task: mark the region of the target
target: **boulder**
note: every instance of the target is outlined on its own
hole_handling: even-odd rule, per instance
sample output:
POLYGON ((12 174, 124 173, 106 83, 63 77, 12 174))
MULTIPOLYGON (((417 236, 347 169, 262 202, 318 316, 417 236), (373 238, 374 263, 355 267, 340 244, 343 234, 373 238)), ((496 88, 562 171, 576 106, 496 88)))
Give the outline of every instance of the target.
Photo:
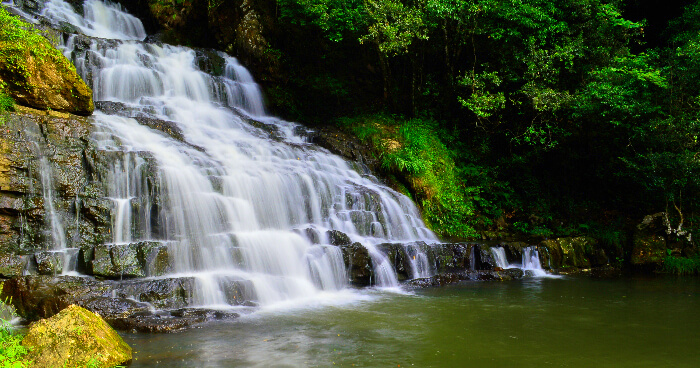
POLYGON ((36 322, 29 329, 21 344, 29 350, 27 359, 32 361, 34 367, 75 367, 94 366, 109 367, 130 362, 132 358, 132 350, 112 328, 99 316, 79 306, 72 305, 50 318, 36 322))

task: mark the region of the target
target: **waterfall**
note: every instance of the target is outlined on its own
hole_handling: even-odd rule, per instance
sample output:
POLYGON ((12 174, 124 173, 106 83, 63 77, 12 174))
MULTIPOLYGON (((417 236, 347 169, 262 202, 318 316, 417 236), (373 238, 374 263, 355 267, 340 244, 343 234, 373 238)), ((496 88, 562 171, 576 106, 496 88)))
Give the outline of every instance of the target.
POLYGON ((41 179, 42 195, 48 228, 50 229, 51 247, 50 252, 55 254, 56 258, 55 270, 63 274, 69 274, 74 273, 77 259, 78 248, 69 248, 64 225, 63 220, 55 207, 55 198, 53 174, 49 162, 48 157, 43 153, 39 144, 35 142, 37 151, 39 154, 39 175, 41 179))
MULTIPOLYGON (((210 75, 199 68, 197 51, 184 47, 140 42, 145 36, 141 22, 111 4, 90 0, 84 2, 84 19, 62 0, 48 0, 42 14, 55 23, 70 22, 84 35, 112 39, 106 40, 72 34, 63 45, 64 54, 72 58, 80 75, 92 86, 95 101, 119 105, 131 117, 97 109, 93 116, 95 145, 111 160, 108 194, 112 204, 112 242, 116 244, 148 240, 166 243, 173 265, 172 276, 193 276, 197 281, 195 304, 213 306, 226 304, 223 286, 229 280, 248 280, 258 302, 263 305, 346 288, 346 272, 340 248, 328 243, 324 235, 328 230, 339 230, 366 247, 373 263, 376 286, 396 286, 399 281, 388 259, 375 245, 386 243, 437 242, 437 238, 423 223, 416 207, 409 198, 356 171, 351 163, 307 142, 294 133, 303 127, 266 115, 261 91, 249 72, 233 57, 220 53, 224 68, 222 75, 210 75), (305 235, 310 230, 321 235, 316 241, 305 235)), ((413 277, 429 277, 433 272, 421 247, 405 249, 414 256, 413 277)))
POLYGON ((522 269, 528 272, 533 276, 538 277, 546 276, 548 275, 546 271, 544 271, 541 265, 539 257, 539 252, 535 246, 531 246, 529 247, 524 247, 522 250, 522 269))
POLYGON ((500 268, 504 269, 511 268, 510 264, 508 263, 505 251, 506 250, 502 247, 491 247, 490 251, 493 257, 495 265, 500 268))

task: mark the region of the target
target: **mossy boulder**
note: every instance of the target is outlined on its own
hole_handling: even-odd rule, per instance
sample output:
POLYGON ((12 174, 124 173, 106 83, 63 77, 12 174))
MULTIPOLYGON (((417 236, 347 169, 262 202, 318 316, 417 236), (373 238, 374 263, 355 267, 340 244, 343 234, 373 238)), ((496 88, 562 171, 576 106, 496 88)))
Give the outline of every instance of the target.
POLYGON ((35 323, 31 326, 22 343, 29 351, 27 358, 32 362, 32 367, 81 367, 90 366, 109 367, 130 362, 132 358, 132 350, 114 330, 98 315, 76 305, 71 305, 52 317, 35 323))
POLYGON ((90 115, 94 109, 92 98, 92 92, 77 73, 76 69, 52 43, 31 25, 8 13, 4 8, 0 8, 0 90, 12 97, 17 103, 43 110, 53 110, 72 113, 80 115, 90 115))

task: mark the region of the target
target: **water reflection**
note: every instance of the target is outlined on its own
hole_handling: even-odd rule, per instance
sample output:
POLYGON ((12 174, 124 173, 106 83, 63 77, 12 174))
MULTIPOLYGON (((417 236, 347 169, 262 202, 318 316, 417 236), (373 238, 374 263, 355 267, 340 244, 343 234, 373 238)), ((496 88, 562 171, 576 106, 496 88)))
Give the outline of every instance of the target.
POLYGON ((694 367, 698 366, 697 343, 700 339, 700 281, 695 279, 636 279, 598 280, 569 277, 565 279, 543 279, 518 282, 481 282, 421 291, 413 295, 385 293, 379 290, 368 291, 367 300, 342 305, 270 311, 228 323, 211 324, 198 329, 167 335, 126 334, 125 338, 137 351, 133 367, 314 367, 349 366, 381 367, 385 366, 448 367, 540 367, 550 365, 560 367, 628 367, 653 366, 694 367))

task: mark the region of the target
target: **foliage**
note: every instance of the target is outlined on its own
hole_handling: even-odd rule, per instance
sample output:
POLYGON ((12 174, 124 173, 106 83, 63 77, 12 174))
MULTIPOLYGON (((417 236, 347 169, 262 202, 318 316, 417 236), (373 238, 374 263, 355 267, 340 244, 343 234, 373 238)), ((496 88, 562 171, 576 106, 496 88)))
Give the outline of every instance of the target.
MULTIPOLYGON (((8 368, 21 368, 28 367, 29 363, 24 358, 27 353, 27 351, 21 343, 23 336, 14 332, 10 321, 0 318, 0 366, 8 368)), ((2 304, 3 308, 6 304, 2 304)))
MULTIPOLYGON (((19 77, 4 81, 3 86, 6 92, 15 88, 26 91, 31 89, 29 63, 31 59, 38 64, 42 64, 48 62, 55 66, 59 73, 71 72, 76 73, 74 65, 59 52, 49 40, 51 38, 49 34, 44 34, 32 25, 9 13, 4 8, 0 7, 0 63, 7 72, 19 77)), ((2 75, 0 75, 0 82, 2 82, 2 75)))
POLYGON ((5 111, 14 111, 14 101, 11 97, 0 91, 0 112, 5 111))
POLYGON ((683 257, 668 255, 664 258, 663 265, 663 270, 668 273, 671 273, 679 275, 689 275, 696 274, 700 273, 700 256, 690 257, 683 257))
POLYGON ((372 115, 344 121, 344 123, 361 139, 370 141, 379 150, 382 167, 390 173, 405 179, 409 186, 410 194, 418 203, 423 211, 424 218, 430 227, 441 236, 460 238, 470 238, 475 236, 474 224, 476 219, 475 206, 475 196, 479 193, 479 188, 467 186, 460 176, 450 153, 436 133, 436 122, 429 119, 405 119, 383 115, 372 115))

